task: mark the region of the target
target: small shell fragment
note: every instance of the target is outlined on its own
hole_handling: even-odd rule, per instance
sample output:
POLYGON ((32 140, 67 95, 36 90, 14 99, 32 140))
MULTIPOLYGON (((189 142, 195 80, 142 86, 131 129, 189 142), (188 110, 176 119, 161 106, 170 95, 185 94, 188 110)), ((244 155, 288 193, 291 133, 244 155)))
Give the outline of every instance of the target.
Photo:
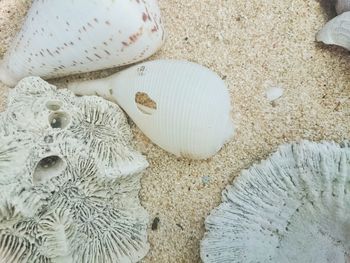
POLYGON ((347 49, 350 50, 350 11, 342 14, 336 17, 331 20, 317 33, 316 38, 317 41, 322 42, 329 45, 337 45, 347 49))
POLYGON ((282 88, 278 87, 273 87, 269 88, 266 92, 266 98, 267 98, 269 102, 275 101, 276 100, 282 96, 284 91, 282 88))

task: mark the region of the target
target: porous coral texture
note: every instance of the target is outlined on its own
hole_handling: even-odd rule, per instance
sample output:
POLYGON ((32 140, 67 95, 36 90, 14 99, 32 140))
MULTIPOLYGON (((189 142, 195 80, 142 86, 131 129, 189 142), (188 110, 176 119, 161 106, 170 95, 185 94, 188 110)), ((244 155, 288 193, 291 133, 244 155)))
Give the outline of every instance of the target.
POLYGON ((144 157, 131 147, 131 132, 123 112, 115 105, 96 97, 76 97, 67 90, 59 90, 39 78, 30 77, 21 81, 9 96, 7 110, 0 117, 0 262, 29 262, 63 262, 67 263, 90 262, 137 262, 148 252, 148 247, 146 230, 148 221, 148 214, 140 205, 138 194, 140 187, 140 173, 148 164, 144 157))

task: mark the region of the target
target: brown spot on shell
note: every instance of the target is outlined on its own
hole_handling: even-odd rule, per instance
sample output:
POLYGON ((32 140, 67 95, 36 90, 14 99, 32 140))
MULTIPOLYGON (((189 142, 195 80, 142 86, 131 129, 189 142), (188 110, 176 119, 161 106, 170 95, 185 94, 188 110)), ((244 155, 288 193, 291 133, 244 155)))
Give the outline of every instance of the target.
POLYGON ((143 33, 143 27, 140 27, 138 31, 130 36, 129 37, 127 42, 125 41, 124 41, 121 43, 125 46, 128 46, 136 42, 143 33))
POLYGON ((136 42, 138 38, 139 37, 135 34, 129 37, 129 38, 132 43, 136 42))
POLYGON ((142 18, 144 22, 146 22, 148 18, 147 14, 144 12, 143 11, 142 18))

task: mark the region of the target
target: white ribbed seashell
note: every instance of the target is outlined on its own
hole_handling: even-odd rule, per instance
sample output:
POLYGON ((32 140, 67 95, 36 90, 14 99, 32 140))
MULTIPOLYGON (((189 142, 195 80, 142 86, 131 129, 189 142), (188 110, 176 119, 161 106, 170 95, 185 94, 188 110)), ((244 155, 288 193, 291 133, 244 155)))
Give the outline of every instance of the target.
POLYGON ((157 0, 135 0, 121 1, 103 0, 97 1, 75 0, 34 0, 21 30, 6 54, 4 60, 0 65, 0 80, 6 84, 13 86, 21 79, 27 76, 39 76, 45 78, 53 78, 77 73, 88 72, 133 63, 148 57, 158 50, 164 40, 164 34, 157 0))
POLYGON ((114 99, 127 113, 142 131, 155 143, 167 151, 179 156, 197 159, 203 159, 208 158, 215 154, 232 135, 234 128, 230 113, 231 109, 230 97, 226 86, 219 76, 208 69, 197 64, 185 61, 169 60, 159 60, 144 63, 130 68, 104 79, 82 82, 72 83, 68 86, 74 93, 82 95, 97 94, 109 99, 114 99), (138 95, 144 95, 149 104, 138 101, 138 95))
POLYGON ((335 6, 337 13, 337 14, 341 14, 345 12, 350 11, 350 0, 336 0, 336 4, 335 6))
POLYGON ((316 143, 304 141, 288 145, 284 145, 267 160, 244 171, 223 193, 223 202, 219 207, 215 208, 206 220, 206 227, 207 231, 201 244, 201 258, 206 263, 239 262, 288 262, 347 263, 350 259, 350 193, 349 189, 350 175, 350 145, 340 145, 333 143, 316 143))
POLYGON ((124 113, 117 105, 95 96, 77 98, 71 91, 58 89, 37 77, 24 78, 10 93, 8 107, 0 116, 0 129, 0 263, 39 263, 50 262, 73 263, 133 263, 143 258, 148 253, 147 232, 148 214, 141 205, 138 197, 141 173, 148 164, 145 158, 131 147, 132 134, 124 113))
POLYGON ((345 48, 349 50, 350 50, 350 11, 342 14, 336 17, 331 20, 318 32, 316 36, 316 40, 322 42, 326 44, 337 45, 345 48))

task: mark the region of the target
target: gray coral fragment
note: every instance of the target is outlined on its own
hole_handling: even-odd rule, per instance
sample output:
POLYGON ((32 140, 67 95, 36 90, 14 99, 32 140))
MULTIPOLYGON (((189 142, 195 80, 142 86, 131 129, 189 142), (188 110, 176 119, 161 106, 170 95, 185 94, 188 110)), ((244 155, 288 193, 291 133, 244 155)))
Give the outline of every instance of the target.
POLYGON ((7 111, 0 114, 0 262, 29 262, 95 263, 106 262, 136 262, 145 256, 148 251, 147 234, 148 213, 141 207, 138 195, 140 184, 140 173, 148 164, 144 157, 130 146, 132 134, 124 114, 118 106, 97 97, 75 97, 70 91, 58 89, 39 78, 31 77, 24 79, 10 92, 7 111))
POLYGON ((242 262, 313 262, 318 263, 329 262, 349 262, 350 258, 350 146, 347 142, 340 145, 333 143, 316 143, 305 141, 298 143, 290 144, 281 146, 269 159, 244 171, 223 193, 223 203, 212 211, 206 222, 207 231, 201 244, 201 257, 205 263, 242 262))

